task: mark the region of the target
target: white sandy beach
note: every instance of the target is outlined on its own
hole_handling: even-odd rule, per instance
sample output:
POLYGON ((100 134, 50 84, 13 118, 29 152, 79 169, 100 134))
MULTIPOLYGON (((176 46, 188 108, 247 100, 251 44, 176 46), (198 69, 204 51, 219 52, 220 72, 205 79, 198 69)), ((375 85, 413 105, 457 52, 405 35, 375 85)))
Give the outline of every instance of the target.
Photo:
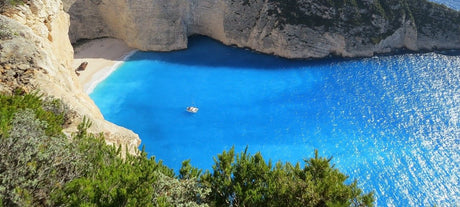
POLYGON ((73 69, 76 69, 82 63, 86 61, 88 64, 85 70, 80 72, 79 79, 80 83, 83 87, 85 92, 88 94, 92 92, 98 83, 99 83, 109 76, 119 65, 123 63, 124 59, 136 51, 132 48, 128 47, 123 41, 111 38, 104 38, 89 41, 74 48, 74 56, 73 69))

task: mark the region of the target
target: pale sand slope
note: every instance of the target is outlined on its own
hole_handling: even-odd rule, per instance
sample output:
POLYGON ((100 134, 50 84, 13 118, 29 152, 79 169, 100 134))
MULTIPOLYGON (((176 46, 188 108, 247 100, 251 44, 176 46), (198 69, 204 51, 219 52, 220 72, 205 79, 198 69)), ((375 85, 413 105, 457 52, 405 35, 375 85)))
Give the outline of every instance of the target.
POLYGON ((132 54, 135 50, 129 47, 121 40, 109 38, 92 40, 77 46, 74 49, 74 56, 73 69, 76 69, 83 62, 88 62, 88 64, 85 71, 80 71, 79 81, 84 90, 87 94, 91 93, 98 83, 102 81, 121 64, 122 64, 125 58, 132 54))

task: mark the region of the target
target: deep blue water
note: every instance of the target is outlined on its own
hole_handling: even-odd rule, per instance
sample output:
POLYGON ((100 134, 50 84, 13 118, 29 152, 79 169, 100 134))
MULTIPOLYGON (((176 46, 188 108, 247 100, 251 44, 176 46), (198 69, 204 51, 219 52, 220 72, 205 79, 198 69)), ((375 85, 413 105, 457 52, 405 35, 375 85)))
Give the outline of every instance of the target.
POLYGON ((441 55, 436 53, 418 54, 408 54, 349 60, 338 59, 297 61, 253 53, 249 51, 225 46, 202 36, 191 39, 188 50, 164 53, 146 52, 137 52, 95 89, 91 96, 108 120, 131 129, 140 135, 147 152, 177 170, 183 160, 191 159, 192 165, 209 170, 213 163, 212 157, 234 146, 238 152, 248 146, 251 153, 261 151, 266 160, 298 162, 312 156, 315 148, 324 156, 332 156, 337 168, 359 181, 360 186, 366 191, 375 190, 378 206, 418 206, 430 204, 447 205, 460 204, 459 176, 460 172, 460 54, 441 55), (196 114, 186 113, 185 108, 193 104, 201 110, 196 114))

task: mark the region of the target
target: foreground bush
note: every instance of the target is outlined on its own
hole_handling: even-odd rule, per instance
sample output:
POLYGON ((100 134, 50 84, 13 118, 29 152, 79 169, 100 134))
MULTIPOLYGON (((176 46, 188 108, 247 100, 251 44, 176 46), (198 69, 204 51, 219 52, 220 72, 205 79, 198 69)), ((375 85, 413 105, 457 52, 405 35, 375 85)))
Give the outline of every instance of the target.
POLYGON ((245 151, 235 156, 233 147, 229 152, 224 152, 218 156, 213 167, 213 173, 207 172, 202 176, 202 183, 211 188, 211 204, 214 206, 372 206, 373 198, 373 193, 363 195, 361 190, 357 187, 357 182, 355 181, 349 185, 345 184, 347 177, 332 166, 329 159, 319 157, 317 151, 315 151, 315 157, 305 161, 305 165, 302 169, 299 164, 294 166, 289 163, 283 164, 279 162, 272 166, 271 162, 266 163, 259 152, 254 155, 250 155, 245 151))
POLYGON ((61 102, 54 100, 43 101, 35 94, 23 95, 8 96, 0 95, 0 199, 5 206, 10 206, 17 205, 21 206, 36 205, 45 205, 49 204, 48 196, 69 181, 79 176, 82 168, 79 162, 80 158, 80 154, 74 147, 73 143, 68 140, 62 133, 62 127, 65 121, 65 110, 61 102))
POLYGON ((140 155, 136 156, 127 154, 125 159, 120 158, 121 149, 106 145, 102 136, 97 136, 86 133, 86 128, 90 126, 89 122, 84 121, 74 139, 80 143, 80 150, 86 152, 85 160, 87 171, 84 176, 74 179, 58 192, 53 195, 53 200, 56 205, 65 206, 179 206, 182 204, 187 204, 187 206, 199 206, 199 200, 204 200, 207 193, 206 189, 199 187, 197 179, 191 178, 179 180, 175 177, 172 169, 166 167, 160 162, 156 162, 154 158, 147 158, 147 154, 142 151, 140 155))
POLYGON ((80 162, 80 153, 73 148, 73 144, 63 136, 47 136, 45 133, 46 123, 36 118, 35 113, 30 109, 25 109, 17 112, 11 122, 12 126, 9 133, 9 136, 0 138, 0 194, 6 207, 14 204, 22 206, 31 205, 42 205, 49 204, 47 199, 51 193, 67 182, 79 176, 82 166, 80 162))
POLYGON ((43 99, 36 94, 7 96, 0 94, 0 206, 152 206, 178 206, 182 205, 193 206, 205 205, 206 196, 209 191, 199 185, 197 177, 190 177, 179 179, 175 177, 173 170, 168 168, 153 158, 149 159, 143 151, 139 156, 127 155, 125 159, 121 159, 120 148, 106 145, 103 136, 86 133, 91 124, 86 118, 78 127, 78 131, 69 138, 62 133, 62 129, 67 120, 67 110, 59 100, 43 99))
POLYGON ((149 158, 143 151, 138 156, 128 155, 122 160, 120 153, 122 149, 106 145, 103 136, 86 133, 91 124, 86 118, 78 127, 78 131, 69 138, 61 132, 68 118, 67 108, 58 100, 48 99, 44 100, 35 94, 8 96, 0 95, 0 206, 372 206, 373 198, 372 193, 364 195, 355 182, 345 185, 347 177, 330 165, 330 159, 320 158, 315 151, 315 157, 305 161, 305 166, 277 163, 265 162, 260 153, 251 156, 246 151, 236 155, 233 148, 217 156, 212 172, 205 172, 190 165, 190 160, 184 162, 177 176, 172 170, 153 158, 149 158))

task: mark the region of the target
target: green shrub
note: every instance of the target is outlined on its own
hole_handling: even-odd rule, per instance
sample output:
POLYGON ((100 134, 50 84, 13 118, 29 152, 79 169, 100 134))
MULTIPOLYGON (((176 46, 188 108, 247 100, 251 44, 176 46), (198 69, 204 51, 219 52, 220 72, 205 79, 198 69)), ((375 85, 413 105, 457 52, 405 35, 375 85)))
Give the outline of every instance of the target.
POLYGON ((266 163, 260 153, 253 155, 248 154, 246 151, 236 156, 233 148, 228 152, 224 152, 218 156, 213 167, 213 173, 207 172, 201 177, 203 184, 211 188, 210 204, 214 206, 332 206, 372 206, 373 198, 373 193, 365 194, 358 188, 356 180, 350 184, 344 184, 348 177, 341 173, 330 164, 330 159, 322 158, 318 156, 318 152, 315 150, 315 157, 305 161, 305 165, 303 169, 299 165, 293 166, 289 163, 283 164, 279 162, 274 167, 270 162, 266 163))
POLYGON ((212 172, 206 171, 203 175, 201 170, 191 166, 190 160, 184 161, 177 177, 170 168, 152 158, 148 158, 146 153, 142 150, 139 155, 127 155, 124 159, 120 157, 121 147, 107 146, 102 134, 93 134, 86 132, 92 123, 85 117, 77 130, 69 139, 62 132, 62 126, 66 121, 69 111, 60 101, 53 99, 44 99, 35 94, 8 96, 0 94, 0 206, 209 206, 323 206, 327 205, 372 206, 373 198, 372 193, 365 194, 357 187, 357 183, 345 184, 347 177, 330 165, 330 159, 320 158, 316 152, 314 158, 305 161, 305 166, 277 163, 273 166, 270 162, 266 163, 260 153, 253 156, 245 152, 235 155, 234 148, 217 156, 212 172))
POLYGON ((86 119, 84 119, 73 139, 78 143, 78 150, 86 153, 82 158, 83 162, 86 163, 84 175, 71 181, 61 190, 53 195, 53 200, 55 205, 66 206, 77 206, 81 205, 88 206, 179 206, 183 205, 192 206, 199 206, 198 200, 205 200, 206 190, 198 185, 197 177, 186 178, 179 180, 175 178, 173 170, 163 165, 161 161, 157 162, 154 158, 147 158, 147 154, 142 151, 139 156, 127 155, 123 160, 120 155, 121 149, 106 145, 102 136, 97 136, 86 132, 86 129, 92 124, 86 119))
POLYGON ((1 0, 0 3, 0 13, 2 13, 8 8, 18 6, 16 5, 21 5, 25 3, 27 1, 25 0, 1 0))
POLYGON ((26 0, 2 0, 2 4, 6 5, 15 6, 24 4, 26 0))
POLYGON ((0 94, 0 137, 7 137, 9 129, 12 125, 10 123, 13 118, 14 114, 18 111, 22 109, 31 109, 35 114, 37 119, 44 121, 46 124, 44 127, 45 134, 49 136, 62 136, 62 128, 67 119, 68 111, 67 113, 67 108, 60 100, 50 99, 42 100, 42 96, 38 95, 38 93, 31 93, 33 94, 17 95, 9 96, 0 94))
POLYGON ((22 206, 32 206, 49 204, 48 198, 50 193, 60 188, 67 182, 78 176, 82 168, 79 166, 80 154, 75 149, 69 140, 62 136, 58 137, 50 136, 46 135, 45 131, 47 123, 44 121, 36 118, 34 111, 30 109, 19 109, 13 116, 11 123, 11 128, 7 137, 0 138, 0 193, 3 197, 2 202, 7 206, 17 205, 22 206))

